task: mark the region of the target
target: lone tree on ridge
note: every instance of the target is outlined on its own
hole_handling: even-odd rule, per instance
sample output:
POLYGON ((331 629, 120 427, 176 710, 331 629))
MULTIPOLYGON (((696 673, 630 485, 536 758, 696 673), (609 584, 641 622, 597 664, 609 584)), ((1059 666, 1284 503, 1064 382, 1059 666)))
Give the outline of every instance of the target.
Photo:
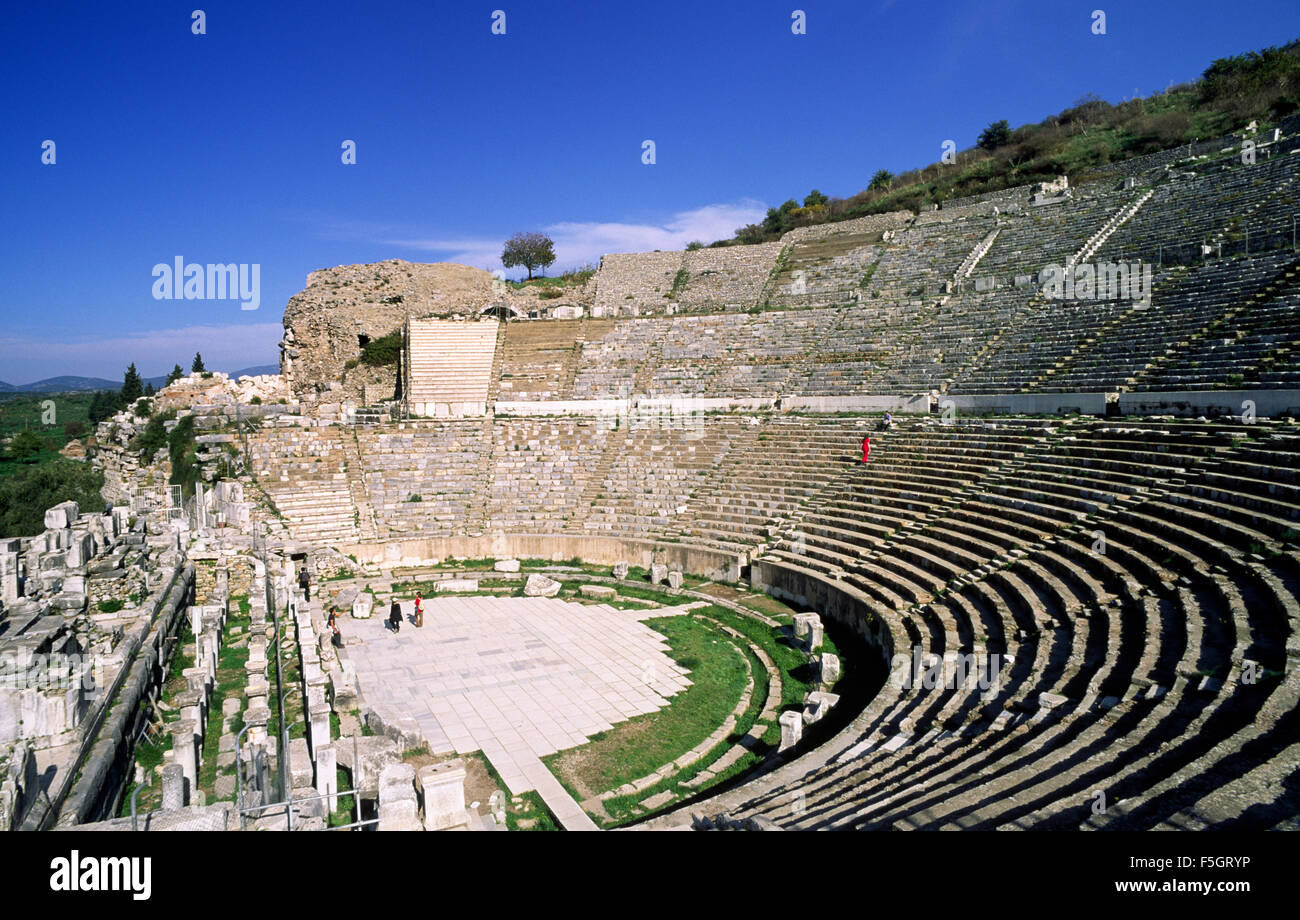
POLYGON ((507 268, 522 266, 528 270, 528 279, 531 280, 533 270, 538 267, 546 268, 555 262, 554 243, 550 238, 540 233, 529 232, 516 234, 506 241, 502 255, 502 264, 507 268))

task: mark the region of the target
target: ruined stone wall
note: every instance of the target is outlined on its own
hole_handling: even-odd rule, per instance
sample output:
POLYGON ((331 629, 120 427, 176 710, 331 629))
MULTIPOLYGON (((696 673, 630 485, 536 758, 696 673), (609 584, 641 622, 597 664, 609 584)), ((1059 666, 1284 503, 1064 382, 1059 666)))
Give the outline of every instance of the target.
POLYGON ((453 263, 423 264, 392 260, 368 265, 347 265, 310 273, 304 290, 291 298, 284 313, 281 369, 296 394, 320 393, 334 382, 360 391, 360 385, 383 386, 376 374, 396 385, 397 366, 373 370, 360 368, 344 382, 346 363, 360 360, 364 341, 377 339, 400 329, 408 317, 479 313, 503 297, 499 290, 494 293, 492 276, 486 271, 453 263))
POLYGON ((595 303, 593 315, 602 316, 637 315, 668 312, 667 306, 677 271, 682 267, 684 253, 679 251, 641 253, 618 253, 605 255, 595 276, 595 303))
POLYGON ((914 216, 911 211, 897 211, 883 214, 866 216, 849 220, 797 228, 784 234, 780 242, 785 245, 806 240, 819 239, 834 235, 846 233, 863 233, 900 228, 911 222, 914 216))
POLYGON ((682 266, 688 273, 687 281, 676 297, 682 311, 689 312, 727 310, 744 312, 755 305, 783 247, 781 242, 754 245, 732 246, 685 252, 682 266))

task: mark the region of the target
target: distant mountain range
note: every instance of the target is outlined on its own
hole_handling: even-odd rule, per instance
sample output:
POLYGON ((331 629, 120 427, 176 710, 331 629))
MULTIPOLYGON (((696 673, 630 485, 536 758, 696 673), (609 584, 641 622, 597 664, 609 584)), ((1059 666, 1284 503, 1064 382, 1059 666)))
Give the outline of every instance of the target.
MULTIPOLYGON (((0 380, 0 393, 46 393, 103 390, 119 390, 123 384, 121 380, 114 381, 102 378, 64 375, 45 379, 24 385, 13 385, 0 380)), ((252 376, 279 373, 279 365, 262 365, 242 369, 229 373, 231 379, 246 375, 252 376)), ((152 383, 155 388, 160 388, 166 383, 167 375, 142 379, 144 383, 152 383)))

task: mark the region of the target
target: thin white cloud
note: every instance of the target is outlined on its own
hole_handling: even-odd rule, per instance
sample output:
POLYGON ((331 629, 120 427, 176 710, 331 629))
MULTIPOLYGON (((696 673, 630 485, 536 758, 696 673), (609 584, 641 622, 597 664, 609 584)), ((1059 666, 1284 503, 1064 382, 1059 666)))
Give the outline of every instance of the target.
MULTIPOLYGON (((578 221, 559 222, 541 228, 555 243, 556 267, 562 269, 589 263, 596 264, 603 255, 610 253, 684 249, 687 243, 697 240, 706 243, 731 237, 739 227, 762 220, 766 211, 762 203, 751 198, 732 203, 710 205, 677 213, 661 224, 647 223, 578 221)), ((407 237, 401 238, 384 238, 378 242, 437 255, 440 260, 456 262, 491 270, 501 267, 500 256, 504 239, 486 238, 452 239, 407 237)))
POLYGON ((236 370, 251 366, 278 363, 278 344, 284 329, 280 323, 200 325, 169 329, 144 330, 105 338, 64 341, 17 337, 0 337, 0 379, 19 385, 54 376, 68 375, 119 379, 128 364, 134 362, 143 377, 163 375, 178 363, 188 372, 195 351, 203 355, 205 365, 215 370, 236 370))

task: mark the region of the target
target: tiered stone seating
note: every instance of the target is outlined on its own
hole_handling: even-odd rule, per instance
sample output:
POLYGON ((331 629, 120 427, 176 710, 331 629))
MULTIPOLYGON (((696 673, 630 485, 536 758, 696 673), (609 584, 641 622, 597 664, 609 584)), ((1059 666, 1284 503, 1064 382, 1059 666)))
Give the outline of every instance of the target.
MULTIPOLYGON (((867 295, 894 298, 928 295, 936 296, 942 293, 966 258, 998 225, 995 217, 989 215, 917 224, 895 232, 872 277, 870 290, 867 295)), ((943 210, 933 214, 944 215, 943 210)))
POLYGON ((685 312, 745 311, 754 307, 783 247, 781 242, 702 249, 684 252, 681 268, 686 272, 684 284, 679 286, 675 298, 679 310, 685 312))
POLYGON ((493 427, 490 490, 487 506, 489 530, 525 533, 559 533, 568 522, 585 514, 588 506, 582 502, 588 482, 595 474, 614 429, 610 420, 600 419, 499 419, 493 427))
POLYGON ((537 399, 550 400, 566 398, 566 389, 571 386, 572 373, 580 346, 580 336, 586 324, 581 319, 506 323, 501 376, 498 399, 505 400, 537 399))
POLYGON ((454 411, 481 415, 486 405, 491 382, 499 328, 497 320, 462 321, 423 319, 412 319, 408 327, 407 365, 408 403, 414 415, 444 415, 454 411))
POLYGON ((1300 377, 1286 375, 1285 370, 1300 348, 1300 273, 1293 265, 1283 269, 1279 296, 1237 300, 1226 307, 1241 307, 1240 312, 1226 314, 1201 337, 1180 350, 1163 365, 1139 380, 1135 390, 1193 390, 1226 387, 1295 386, 1300 377))
POLYGON ((868 275, 885 250, 882 230, 868 232, 842 233, 794 242, 782 253, 778 268, 765 288, 764 307, 785 310, 841 306, 857 302, 864 288, 869 288, 868 275))
POLYGON ((1054 392, 1103 390, 1134 384, 1137 378, 1184 342, 1195 340, 1246 304, 1249 297, 1272 283, 1292 256, 1287 253, 1273 253, 1261 256, 1213 261, 1189 269, 1179 268, 1156 275, 1151 305, 1145 309, 1129 300, 1117 304, 1123 309, 1112 322, 1099 328, 1093 340, 1079 348, 1030 388, 1054 392))
POLYGON ((328 544, 359 540, 359 517, 350 493, 344 448, 339 431, 290 428, 265 430, 251 437, 249 442, 251 473, 271 500, 294 539, 328 544))
POLYGON ((593 338, 584 345, 573 388, 573 397, 577 399, 624 398, 633 395, 638 371, 647 361, 652 350, 662 338, 669 326, 669 319, 656 317, 637 321, 625 320, 619 322, 598 339, 593 338))
POLYGON ((829 485, 851 465, 865 429, 850 420, 826 419, 775 418, 763 423, 758 420, 740 427, 732 440, 730 451, 708 483, 699 489, 671 533, 685 541, 743 551, 772 538, 796 509, 829 485))
POLYGON ((1157 261, 1163 255, 1163 260, 1199 258, 1200 244, 1224 242, 1224 253, 1244 252, 1246 230, 1255 239, 1250 249, 1253 253, 1269 245, 1288 245, 1294 209, 1288 200, 1287 190, 1293 186, 1300 168, 1300 157, 1292 153, 1279 153, 1250 165, 1242 165, 1239 155, 1230 154, 1200 165, 1193 173, 1178 172, 1172 180, 1159 184, 1149 202, 1102 246, 1096 257, 1098 261, 1157 261))
POLYGON ((1000 231, 991 248, 979 263, 977 275, 995 276, 1030 275, 1036 279, 1040 270, 1049 263, 1064 264, 1110 216, 1129 203, 1133 193, 1099 188, 1095 185, 1071 190, 1071 196, 1037 207, 1027 207, 1017 212, 1000 214, 997 220, 1000 231))
POLYGON ((482 523, 490 448, 490 423, 467 421, 414 423, 401 430, 362 429, 356 432, 365 469, 366 487, 381 539, 399 539, 416 535, 441 535, 465 533, 482 523))
POLYGON ((1248 662, 1279 673, 1300 649, 1300 579, 1293 552, 1253 560, 1230 542, 1274 539, 1300 511, 1289 468, 1270 490, 1272 472, 1294 458, 1300 438, 1250 425, 1145 424, 1128 427, 1093 421, 1050 428, 993 429, 986 437, 1003 443, 979 464, 946 459, 941 441, 977 437, 978 429, 899 429, 890 433, 853 485, 863 516, 844 527, 856 503, 842 498, 808 518, 802 541, 786 541, 773 556, 825 571, 871 593, 900 644, 913 642, 929 653, 989 651, 1008 656, 998 686, 985 690, 934 688, 901 693, 888 683, 863 717, 860 740, 836 742, 841 753, 827 765, 742 802, 742 791, 727 804, 733 816, 760 815, 792 827, 1149 827, 1187 815, 1213 818, 1222 808, 1244 823, 1244 810, 1205 792, 1202 773, 1222 784, 1286 768, 1287 730, 1298 699, 1293 680, 1246 681, 1238 674, 1248 662), (948 489, 926 481, 925 461, 957 472, 948 489), (828 569, 827 549, 847 556, 845 534, 870 547, 828 569), (1111 808, 1100 818, 1091 810, 1096 789, 1103 789, 1111 808), (951 591, 931 587, 954 568, 963 569, 951 591), (795 794, 806 807, 793 814, 788 803, 795 794), (1241 480, 1254 480, 1244 488, 1220 490, 1241 480))
POLYGON ((741 423, 733 420, 712 422, 703 418, 631 421, 621 438, 614 437, 596 474, 588 482, 590 506, 583 519, 570 522, 568 531, 647 537, 665 535, 677 519, 687 513, 689 501, 714 473, 716 467, 737 440, 741 423))
POLYGON ((666 312, 666 305, 672 293, 677 272, 682 268, 683 251, 608 254, 603 257, 593 281, 595 288, 593 315, 607 317, 666 312))

